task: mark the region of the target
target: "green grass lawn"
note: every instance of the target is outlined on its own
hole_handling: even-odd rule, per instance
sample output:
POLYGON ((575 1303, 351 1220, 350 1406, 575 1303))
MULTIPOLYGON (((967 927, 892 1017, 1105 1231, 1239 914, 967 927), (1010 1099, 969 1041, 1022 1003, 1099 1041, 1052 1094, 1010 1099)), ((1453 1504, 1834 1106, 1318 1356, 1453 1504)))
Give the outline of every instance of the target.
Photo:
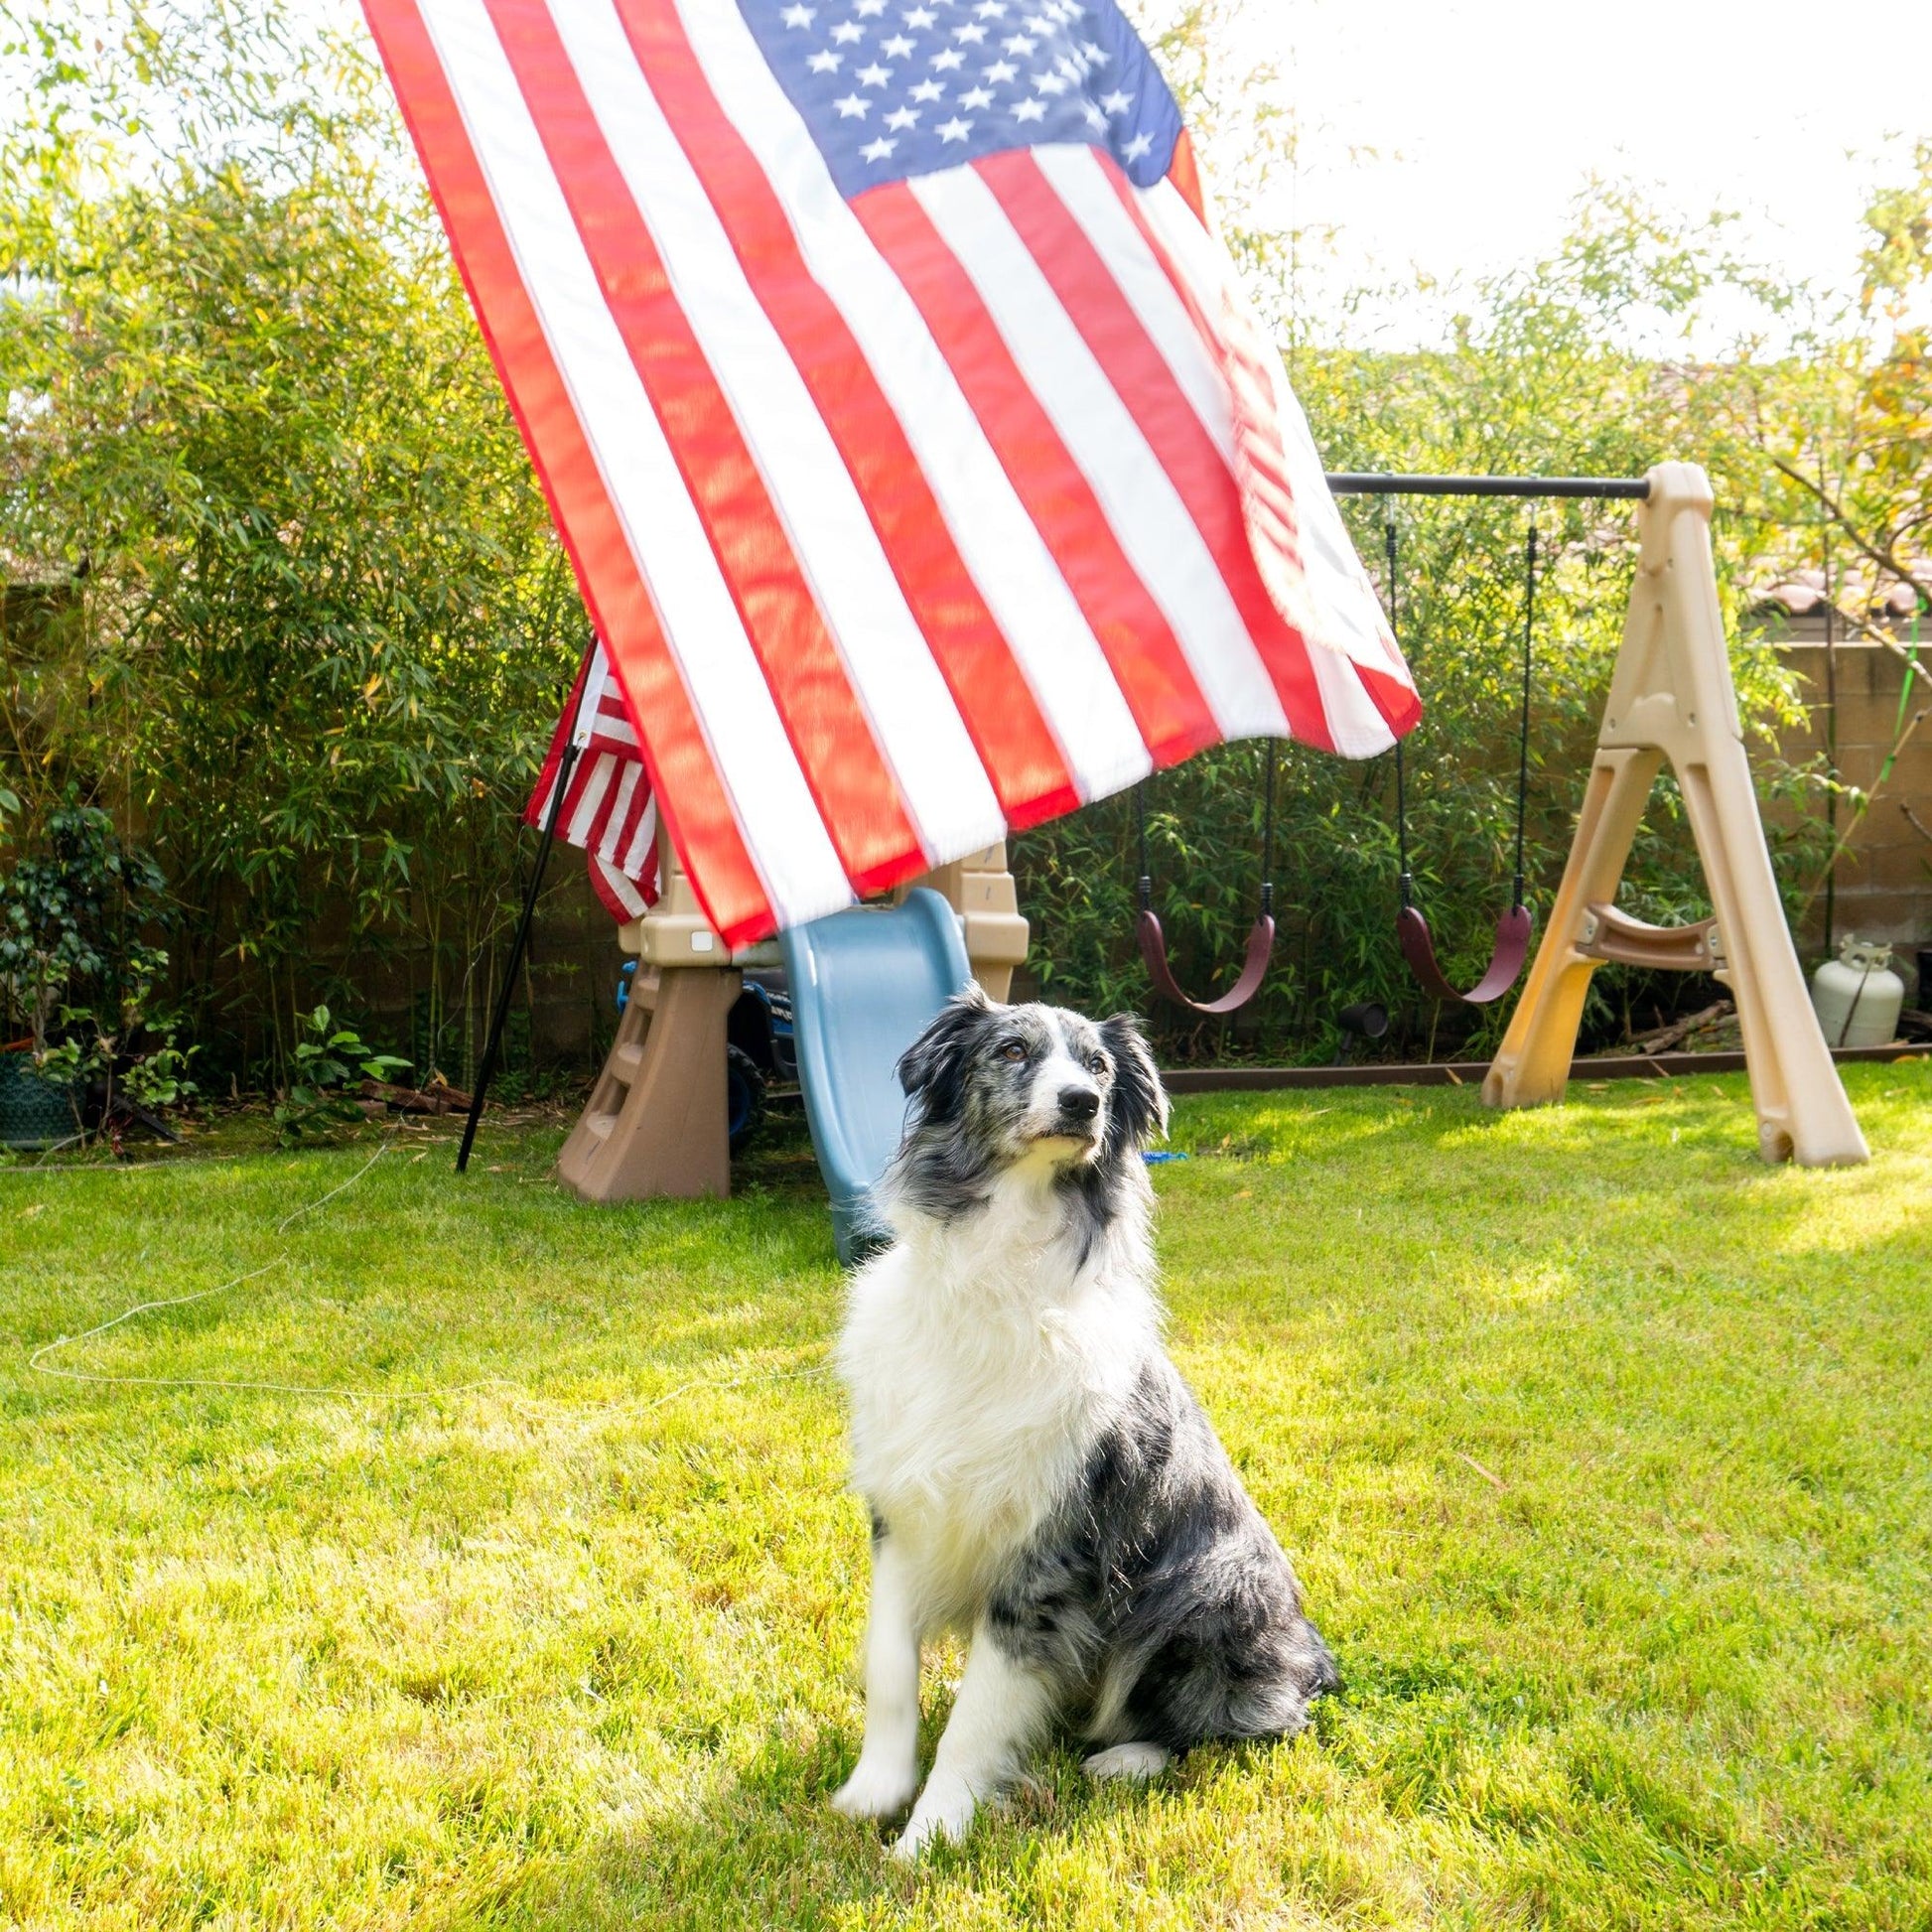
MULTIPOLYGON (((378 1142, 328 1153, 236 1152, 131 1170, 0 1174, 0 1922, 36 1926, 1564 1926, 1926 1928, 1932 1902, 1932 1065, 1847 1071, 1876 1159, 1857 1172, 1762 1168, 1741 1077, 1574 1092, 1565 1109, 1490 1117, 1467 1091, 1379 1091, 1185 1102, 1174 1140, 1196 1158, 1156 1171, 1174 1348, 1296 1562, 1348 1682, 1309 1735, 1285 1746, 1203 1750, 1148 1792, 1090 1791, 1062 1751, 1013 1809, 908 1875, 824 1803, 857 1753, 866 1525, 841 1483, 840 1409, 822 1367, 841 1293, 823 1212, 795 1139, 764 1157, 733 1203, 590 1211, 549 1184, 554 1130, 498 1131, 463 1183, 443 1143, 404 1133, 352 1186, 277 1234, 281 1219, 357 1174, 378 1142), (47 1356, 45 1364, 143 1381, 69 1382, 29 1368, 30 1351, 145 1301, 212 1288, 284 1256, 268 1273, 47 1356)), ((928 1747, 959 1658, 928 1667, 928 1747)))

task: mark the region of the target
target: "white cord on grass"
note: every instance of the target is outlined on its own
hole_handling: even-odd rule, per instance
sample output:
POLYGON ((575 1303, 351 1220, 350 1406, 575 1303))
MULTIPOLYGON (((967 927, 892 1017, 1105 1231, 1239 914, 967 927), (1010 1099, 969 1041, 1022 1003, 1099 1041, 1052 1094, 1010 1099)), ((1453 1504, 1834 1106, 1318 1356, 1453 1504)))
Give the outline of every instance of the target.
MULTIPOLYGON (((143 1302, 76 1335, 60 1337, 39 1347, 29 1356, 28 1368, 47 1375, 85 1383, 171 1389, 273 1393, 303 1396, 333 1396, 347 1399, 412 1401, 441 1399, 489 1387, 486 1382, 440 1390, 373 1390, 205 1378, 166 1378, 106 1373, 50 1364, 45 1358, 61 1350, 82 1344, 144 1313, 189 1305, 219 1295, 289 1264, 290 1257, 286 1250, 268 1262, 214 1286, 178 1297, 143 1302)), ((396 1143, 393 1131, 361 1168, 324 1195, 289 1212, 273 1230, 281 1235, 297 1220, 324 1207, 361 1179, 396 1143)))
MULTIPOLYGON (((516 1407, 582 1416, 625 1412, 647 1414, 693 1392, 720 1392, 755 1383, 806 1378, 828 1372, 824 1363, 795 1369, 755 1372, 724 1380, 701 1378, 679 1385, 653 1398, 588 1405, 551 1402, 519 1394, 499 1378, 431 1390, 378 1390, 205 1378, 168 1378, 112 1374, 50 1364, 45 1357, 97 1337, 144 1313, 185 1306, 217 1296, 289 1264, 286 1250, 267 1263, 214 1286, 178 1297, 142 1302, 76 1335, 58 1337, 30 1353, 27 1368, 47 1375, 91 1384, 169 1389, 263 1393, 372 1401, 435 1401, 495 1390, 505 1392, 516 1407)), ((361 1168, 323 1196, 291 1211, 274 1228, 279 1236, 298 1220, 323 1208, 360 1180, 397 1142, 393 1131, 361 1168)))

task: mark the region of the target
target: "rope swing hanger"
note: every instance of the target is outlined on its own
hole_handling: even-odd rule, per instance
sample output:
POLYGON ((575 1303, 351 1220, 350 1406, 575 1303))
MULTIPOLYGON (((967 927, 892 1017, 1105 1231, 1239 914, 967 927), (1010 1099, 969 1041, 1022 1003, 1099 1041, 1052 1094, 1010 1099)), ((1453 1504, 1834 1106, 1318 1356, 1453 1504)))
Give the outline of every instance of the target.
POLYGON ((1140 950, 1156 990, 1170 1000, 1198 1015, 1220 1019, 1238 1012, 1254 1000, 1267 976, 1275 944, 1273 854, 1277 746, 1271 738, 1261 744, 1266 778, 1259 913, 1248 937, 1243 967, 1232 989, 1214 1001, 1198 1001, 1183 992, 1173 974, 1162 922, 1153 908, 1153 888, 1149 852, 1146 779, 1136 789, 1140 867, 1137 934, 1140 950))
MULTIPOLYGON (((1513 887, 1510 907, 1497 919, 1493 949, 1486 969, 1475 985, 1464 992, 1449 982, 1439 963, 1427 918, 1416 903, 1409 849, 1404 745, 1399 739, 1395 748, 1400 905, 1397 917, 1398 942, 1416 980, 1432 998, 1476 1006, 1492 1005, 1515 985, 1527 959, 1535 921, 1525 902, 1525 842, 1539 528, 1532 509, 1526 545, 1522 668, 1513 887)), ((1385 504, 1385 553, 1387 565, 1389 618, 1392 632, 1398 630, 1397 535, 1392 505, 1385 504)))

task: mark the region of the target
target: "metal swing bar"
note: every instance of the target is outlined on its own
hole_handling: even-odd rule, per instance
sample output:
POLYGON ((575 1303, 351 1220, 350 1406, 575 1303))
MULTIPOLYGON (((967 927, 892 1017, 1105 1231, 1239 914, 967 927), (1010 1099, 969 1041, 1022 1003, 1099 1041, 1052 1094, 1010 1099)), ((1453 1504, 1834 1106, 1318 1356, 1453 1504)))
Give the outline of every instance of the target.
POLYGON ((1355 495, 1428 495, 1460 497, 1571 498, 1601 500, 1648 500, 1651 488, 1649 479, 1543 478, 1514 476, 1448 476, 1401 473, 1329 473, 1325 480, 1332 493, 1355 495))

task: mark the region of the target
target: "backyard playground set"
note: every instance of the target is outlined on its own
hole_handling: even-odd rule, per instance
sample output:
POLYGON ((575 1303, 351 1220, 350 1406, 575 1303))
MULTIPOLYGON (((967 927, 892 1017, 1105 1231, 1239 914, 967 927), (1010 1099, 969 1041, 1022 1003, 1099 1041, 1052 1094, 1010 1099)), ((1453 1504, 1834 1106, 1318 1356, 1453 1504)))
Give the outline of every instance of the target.
MULTIPOLYGON (((1339 516, 1337 493, 1584 496, 1634 501, 1640 541, 1626 626, 1568 868, 1483 1096, 1504 1109, 1561 1097, 1590 975, 1605 961, 1718 974, 1736 1001, 1764 1157, 1822 1166, 1866 1158, 1784 924, 1742 743, 1712 562, 1710 482, 1686 463, 1627 480, 1329 476, 1218 232, 1175 100, 1115 0, 1047 0, 1016 22, 1004 6, 833 10, 753 1, 670 7, 547 0, 368 0, 367 11, 485 335, 583 586, 596 642, 532 805, 546 837, 598 822, 593 874, 626 910, 635 971, 619 1035, 559 1171, 587 1201, 724 1194, 730 1186, 730 1016, 774 937, 787 972, 805 1106, 845 1255, 874 1237, 867 1198, 899 1135, 898 1055, 969 978, 1003 999, 1028 944, 1004 841, 1224 742, 1291 738, 1354 759, 1396 751, 1403 849, 1397 937, 1426 994, 1490 1005, 1518 984, 1533 938, 1521 861, 1537 549, 1526 556, 1517 874, 1487 972, 1465 989, 1444 976, 1409 873, 1399 760, 1422 708, 1394 626, 1339 516), (1680 783, 1716 913, 1685 929, 1654 928, 1617 909, 1616 891, 1654 778, 1667 760, 1680 783)), ((1152 879, 1143 877, 1138 936, 1154 992, 1209 1016, 1239 1010, 1268 974, 1275 933, 1265 854, 1262 901, 1235 984, 1217 998, 1190 997, 1172 974, 1152 879)), ((476 1084, 481 1109, 500 1024, 476 1084)))
MULTIPOLYGON (((1736 1001, 1763 1159, 1817 1166, 1863 1162, 1866 1152, 1808 994, 1775 887, 1736 710, 1708 535, 1713 496, 1701 470, 1673 463, 1639 480, 1340 476, 1328 480, 1337 492, 1624 497, 1637 502, 1640 544, 1628 616, 1569 863, 1513 1018, 1481 1090, 1488 1106, 1509 1109, 1563 1098, 1590 974, 1606 963, 1716 975, 1736 1001), (1678 779, 1716 912, 1686 927, 1654 927, 1617 909, 1616 891, 1654 780, 1667 761, 1678 779)), ((973 981, 1003 1000, 1029 937, 1002 846, 994 845, 898 891, 896 903, 859 906, 785 931, 779 942, 791 994, 797 1068, 842 1257, 855 1258, 880 1236, 868 1200, 898 1140, 904 1110, 895 1064, 945 1002, 973 981)), ((769 950, 729 951, 703 914, 667 836, 661 833, 659 903, 621 931, 638 964, 618 1036, 592 1097, 560 1156, 559 1174, 587 1202, 724 1194, 730 1186, 729 1029, 747 969, 769 950)), ((1488 965, 1475 986, 1459 991, 1444 978, 1404 861, 1397 937, 1425 994, 1487 1005, 1513 990, 1528 960, 1532 924, 1519 869, 1488 965)), ((1262 985, 1273 953, 1272 886, 1265 857, 1261 908, 1235 985, 1217 1000, 1194 1000, 1174 982, 1146 876, 1138 935, 1153 991, 1205 1015, 1237 1012, 1262 985)), ((568 769, 551 783, 547 846, 567 784, 568 769)), ((1526 598, 1525 664, 1534 603, 1526 598)))

